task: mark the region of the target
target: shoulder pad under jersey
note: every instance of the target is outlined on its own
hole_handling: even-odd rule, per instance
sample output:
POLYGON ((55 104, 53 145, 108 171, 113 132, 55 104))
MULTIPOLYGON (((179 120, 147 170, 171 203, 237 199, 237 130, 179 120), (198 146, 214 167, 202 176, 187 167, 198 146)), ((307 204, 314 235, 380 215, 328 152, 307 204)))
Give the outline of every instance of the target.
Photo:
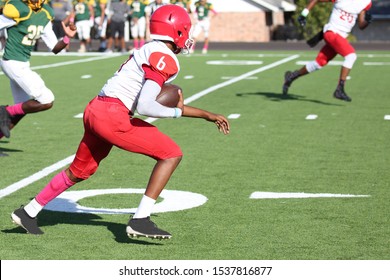
POLYGON ((52 7, 49 5, 45 3, 44 5, 43 3, 42 10, 46 12, 47 16, 50 19, 48 20, 53 20, 55 15, 54 16, 54 11, 52 7))
POLYGON ((21 18, 28 16, 32 11, 28 6, 27 4, 19 0, 12 0, 8 2, 7 2, 5 6, 4 5, 3 13, 6 17, 14 20, 17 21, 21 18))

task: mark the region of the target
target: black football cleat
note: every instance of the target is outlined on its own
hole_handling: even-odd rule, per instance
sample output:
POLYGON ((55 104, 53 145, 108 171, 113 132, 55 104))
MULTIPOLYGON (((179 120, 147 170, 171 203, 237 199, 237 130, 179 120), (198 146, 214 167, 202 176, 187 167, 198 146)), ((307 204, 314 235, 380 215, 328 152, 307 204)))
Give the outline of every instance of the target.
POLYGON ((344 89, 340 87, 338 87, 335 91, 333 95, 336 98, 344 101, 351 102, 352 100, 344 91, 344 89))
POLYGON ((0 106, 0 130, 3 135, 7 138, 10 138, 10 131, 11 117, 7 110, 6 111, 6 106, 2 106, 4 105, 0 106))
POLYGON ((283 95, 287 95, 288 94, 288 90, 292 83, 294 79, 293 78, 293 73, 290 71, 286 71, 288 72, 285 72, 284 78, 283 91, 283 95))
POLYGON ((38 226, 37 223, 37 218, 31 218, 27 213, 22 206, 11 214, 11 217, 14 223, 20 226, 25 229, 28 233, 36 235, 40 235, 44 233, 38 226))
POLYGON ((171 234, 165 231, 158 228, 150 219, 150 217, 145 217, 147 218, 134 219, 130 219, 127 225, 126 230, 128 236, 131 237, 145 237, 155 239, 169 239, 173 236, 171 234))

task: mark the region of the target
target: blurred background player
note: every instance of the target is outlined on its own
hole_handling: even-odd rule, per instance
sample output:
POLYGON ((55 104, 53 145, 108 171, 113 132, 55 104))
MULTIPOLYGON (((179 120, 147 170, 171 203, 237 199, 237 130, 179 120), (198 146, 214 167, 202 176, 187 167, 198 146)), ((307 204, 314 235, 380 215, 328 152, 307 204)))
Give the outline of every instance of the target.
MULTIPOLYGON (((0 54, 4 53, 3 52, 4 46, 5 48, 6 38, 6 29, 2 29, 4 30, 0 30, 0 54)), ((0 14, 1 16, 2 12, 4 6, 6 2, 6 0, 1 0, 0 3, 0 14)))
MULTIPOLYGON (((194 15, 195 21, 195 27, 193 33, 193 37, 196 43, 199 36, 203 31, 204 39, 204 44, 202 49, 202 53, 205 54, 207 53, 209 45, 209 33, 211 21, 211 18, 217 15, 217 12, 213 9, 213 5, 206 0, 202 0, 195 2, 195 11, 194 15)), ((193 53, 195 50, 195 43, 191 52, 193 53)))
POLYGON ((135 0, 131 2, 130 7, 130 11, 131 19, 130 23, 131 29, 131 34, 133 39, 133 43, 134 49, 137 49, 141 47, 145 44, 146 26, 146 22, 145 9, 147 5, 148 1, 146 1, 135 0))
POLYGON ((78 38, 80 42, 80 46, 77 52, 85 52, 90 49, 91 41, 91 29, 94 23, 94 11, 92 3, 87 3, 86 0, 77 0, 74 6, 74 14, 73 17, 75 18, 70 20, 75 22, 77 29, 78 38))
POLYGON ((125 22, 130 12, 130 8, 128 4, 123 0, 111 0, 109 8, 109 19, 108 19, 110 31, 106 52, 108 53, 113 52, 112 47, 114 43, 115 47, 123 53, 127 52, 126 45, 124 37, 125 22))
MULTIPOLYGON (((62 39, 65 35, 65 33, 62 26, 62 20, 67 25, 69 21, 73 11, 73 9, 72 5, 69 0, 50 0, 49 4, 52 8, 54 12, 53 29, 53 30, 57 37, 57 39, 62 39)), ((68 44, 67 47, 63 50, 68 50, 69 46, 68 44)))
POLYGON ((157 161, 152 171, 143 196, 135 213, 128 222, 126 232, 130 237, 139 236, 151 238, 166 239, 171 237, 170 233, 157 227, 149 218, 157 199, 180 162, 183 154, 180 147, 167 135, 163 133, 156 127, 140 118, 132 117, 137 110, 140 115, 161 118, 177 118, 181 116, 204 119, 214 123, 221 133, 228 134, 230 129, 228 120, 222 115, 216 114, 194 107, 184 105, 183 95, 179 91, 179 101, 176 108, 165 107, 156 101, 156 97, 160 93, 162 85, 173 81, 177 76, 180 69, 179 61, 176 55, 183 51, 187 53, 192 44, 190 37, 191 19, 185 10, 175 5, 167 5, 156 10, 151 17, 150 30, 152 41, 134 52, 120 67, 113 77, 108 80, 97 97, 90 101, 84 112, 84 134, 71 166, 56 175, 52 179, 41 192, 25 206, 15 210, 11 215, 14 222, 33 234, 43 234, 42 230, 38 227, 37 216, 44 206, 63 192, 77 183, 87 179, 96 172, 100 162, 108 155, 113 145, 129 152, 145 155, 157 161))
POLYGON ((349 102, 352 100, 345 92, 344 88, 346 80, 357 58, 355 50, 347 39, 350 32, 357 22, 360 29, 365 29, 371 21, 371 15, 367 12, 371 7, 371 0, 312 0, 297 19, 303 27, 306 25, 306 18, 313 7, 319 2, 335 2, 332 10, 329 21, 323 28, 323 37, 326 43, 322 48, 314 61, 308 63, 300 69, 293 72, 289 71, 285 73, 283 88, 283 94, 286 95, 293 81, 300 77, 320 69, 325 66, 338 54, 344 57, 344 61, 340 72, 339 81, 333 96, 336 98, 349 102))
POLYGON ((149 24, 151 16, 158 8, 162 6, 168 4, 161 0, 156 0, 151 2, 150 3, 150 4, 146 6, 145 10, 146 24, 146 31, 147 31, 146 36, 147 40, 150 37, 148 33, 150 29, 149 24))
POLYGON ((147 19, 147 21, 150 21, 150 18, 153 13, 160 7, 167 4, 162 0, 154 0, 156 1, 151 1, 147 6, 145 10, 146 15, 147 19))
POLYGON ((106 50, 106 40, 107 18, 106 11, 108 0, 92 0, 93 2, 92 7, 93 5, 94 11, 94 26, 95 38, 99 39, 100 42, 98 51, 102 52, 106 50))
POLYGON ((6 28, 8 35, 3 57, 0 61, 1 67, 4 73, 9 79, 12 93, 14 101, 14 105, 6 106, 0 106, 0 139, 4 136, 10 138, 10 131, 26 114, 38 112, 50 109, 53 105, 54 99, 54 95, 51 90, 47 88, 41 76, 31 70, 29 62, 36 40, 41 38, 50 50, 56 54, 65 48, 69 44, 70 38, 74 36, 76 31, 63 24, 65 35, 59 42, 53 30, 52 23, 54 13, 53 9, 42 0, 28 0, 24 1, 16 0, 9 0, 3 8, 3 13, 0 17, 0 30, 6 28))
POLYGON ((190 14, 192 13, 191 8, 191 2, 193 1, 189 0, 171 0, 170 3, 173 4, 183 7, 183 8, 187 10, 186 11, 190 14))

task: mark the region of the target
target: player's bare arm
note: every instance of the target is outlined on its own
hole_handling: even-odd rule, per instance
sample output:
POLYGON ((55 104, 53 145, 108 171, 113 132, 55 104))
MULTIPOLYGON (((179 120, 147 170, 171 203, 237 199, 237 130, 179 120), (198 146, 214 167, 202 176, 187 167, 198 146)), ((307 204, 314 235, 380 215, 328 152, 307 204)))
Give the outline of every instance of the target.
POLYGON ((311 9, 319 2, 332 2, 332 0, 311 0, 306 7, 306 8, 303 9, 301 13, 297 19, 299 23, 302 27, 306 27, 307 17, 309 14, 311 9))
POLYGON ((363 10, 358 16, 358 17, 357 21, 359 29, 363 30, 370 24, 371 20, 371 16, 368 11, 363 10))
POLYGON ((62 26, 66 36, 62 39, 57 42, 52 51, 55 54, 59 53, 62 50, 69 44, 70 40, 70 38, 72 38, 76 35, 77 29, 73 22, 69 22, 67 26, 63 20, 62 22, 62 26))
POLYGON ((208 121, 213 122, 215 123, 220 132, 224 133, 225 135, 230 133, 230 125, 227 119, 227 118, 222 115, 213 113, 205 110, 190 106, 184 105, 183 109, 182 116, 196 118, 202 118, 208 121))
POLYGON ((100 19, 99 27, 101 28, 103 25, 105 16, 106 16, 105 12, 106 8, 106 4, 100 3, 101 14, 100 19))
POLYGON ((332 2, 332 0, 313 0, 309 1, 309 2, 306 8, 306 9, 310 10, 319 2, 332 2))
POLYGON ((230 125, 228 121, 223 115, 217 114, 212 113, 201 109, 185 105, 184 104, 184 100, 182 91, 179 88, 178 92, 179 96, 179 101, 177 105, 177 107, 181 109, 182 111, 182 116, 187 117, 198 118, 202 118, 208 121, 213 122, 216 124, 220 132, 225 133, 223 134, 228 134, 230 130, 230 125))

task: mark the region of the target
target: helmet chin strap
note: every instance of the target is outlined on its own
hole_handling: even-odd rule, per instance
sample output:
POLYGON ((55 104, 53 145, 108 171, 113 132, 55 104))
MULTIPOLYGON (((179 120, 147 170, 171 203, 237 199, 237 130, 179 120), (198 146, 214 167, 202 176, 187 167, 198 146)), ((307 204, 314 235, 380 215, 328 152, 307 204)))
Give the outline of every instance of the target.
POLYGON ((177 47, 178 46, 174 44, 175 49, 172 51, 176 54, 178 54, 182 52, 182 49, 177 47))

